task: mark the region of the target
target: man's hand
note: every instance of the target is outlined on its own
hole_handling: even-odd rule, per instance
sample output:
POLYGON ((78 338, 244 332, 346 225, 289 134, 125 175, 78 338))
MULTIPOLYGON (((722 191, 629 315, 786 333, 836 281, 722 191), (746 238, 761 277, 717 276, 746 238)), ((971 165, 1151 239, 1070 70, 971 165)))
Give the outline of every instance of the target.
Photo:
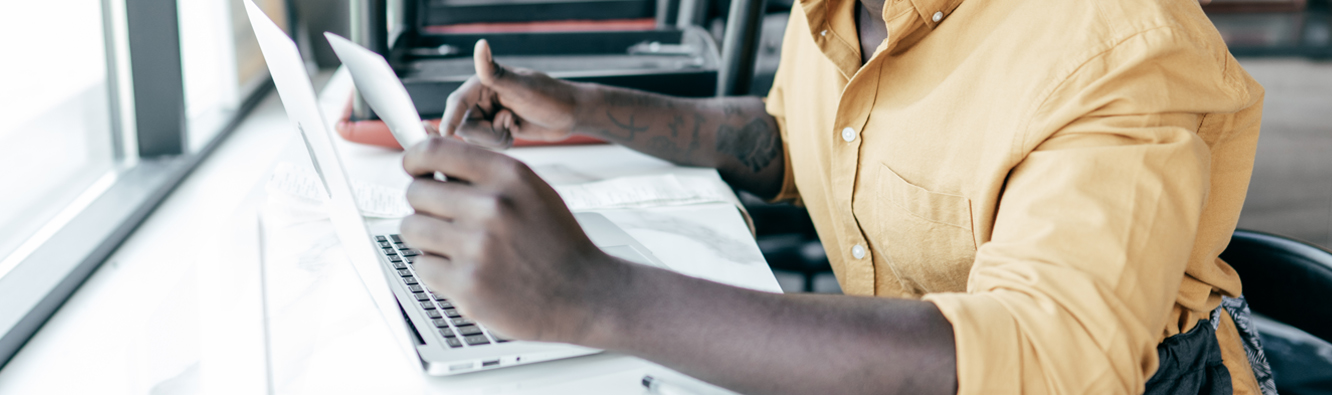
POLYGON ((628 89, 559 80, 537 71, 506 67, 495 62, 487 41, 479 40, 474 51, 474 64, 477 74, 469 79, 448 97, 446 110, 438 127, 427 124, 427 130, 447 137, 456 135, 471 143, 493 148, 508 148, 515 138, 542 141, 562 140, 575 133, 613 142, 680 165, 717 168, 723 178, 734 185, 766 197, 775 195, 781 187, 785 166, 778 123, 766 112, 763 101, 756 97, 736 97, 697 99, 679 98, 628 89))
POLYGON ((496 148, 508 148, 515 137, 532 140, 551 141, 564 139, 571 134, 575 125, 576 85, 533 70, 506 67, 494 62, 488 43, 481 39, 475 46, 474 59, 476 73, 448 97, 439 132, 445 136, 456 135, 471 143, 496 148))
POLYGON ((438 136, 408 149, 403 164, 408 173, 418 177, 408 189, 408 200, 418 212, 402 221, 401 233, 406 242, 425 252, 413 265, 425 286, 451 299, 465 314, 501 334, 517 339, 572 343, 637 355, 707 381, 749 393, 954 393, 956 386, 952 327, 932 303, 903 299, 772 294, 741 289, 664 270, 624 262, 606 255, 591 243, 553 189, 520 162, 496 152, 438 136), (452 177, 448 183, 433 180, 435 171, 452 177))
POLYGON ((591 243, 556 192, 522 163, 507 156, 447 138, 436 137, 408 149, 403 167, 416 178, 407 190, 407 199, 417 213, 402 220, 401 233, 406 242, 426 253, 414 265, 421 280, 433 291, 449 297, 466 315, 509 337, 527 340, 577 342, 598 331, 596 313, 614 298, 605 297, 626 282, 619 278, 627 264, 608 256, 591 243), (443 183, 432 178, 436 171, 446 174, 452 180, 443 183))

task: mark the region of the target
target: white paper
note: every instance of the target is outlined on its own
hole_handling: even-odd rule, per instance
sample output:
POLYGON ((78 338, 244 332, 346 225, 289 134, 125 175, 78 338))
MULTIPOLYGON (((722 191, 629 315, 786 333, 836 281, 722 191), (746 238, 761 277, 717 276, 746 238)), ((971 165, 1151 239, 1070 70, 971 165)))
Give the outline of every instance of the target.
POLYGON ((678 177, 672 173, 659 175, 622 177, 601 181, 578 184, 553 186, 563 199, 570 210, 649 207, 682 205, 715 202, 728 202, 726 196, 731 192, 718 190, 715 184, 706 179, 691 177, 678 177))
MULTIPOLYGON (((730 193, 723 184, 705 177, 659 174, 654 175, 621 177, 600 181, 573 184, 553 185, 571 211, 598 209, 658 207, 720 202, 731 202, 730 193)), ((414 211, 405 199, 405 191, 378 185, 352 181, 354 195, 359 211, 367 217, 388 218, 399 218, 411 215, 414 211)), ((269 193, 281 193, 313 203, 327 202, 327 195, 314 172, 283 162, 278 165, 268 183, 269 193)))
MULTIPOLYGON (((351 184, 355 201, 359 210, 364 216, 382 218, 399 218, 411 215, 414 211, 405 199, 405 191, 373 184, 364 183, 352 180, 351 184)), ((269 193, 282 193, 315 203, 322 203, 328 201, 328 196, 314 172, 300 168, 286 162, 280 162, 266 186, 269 193)))

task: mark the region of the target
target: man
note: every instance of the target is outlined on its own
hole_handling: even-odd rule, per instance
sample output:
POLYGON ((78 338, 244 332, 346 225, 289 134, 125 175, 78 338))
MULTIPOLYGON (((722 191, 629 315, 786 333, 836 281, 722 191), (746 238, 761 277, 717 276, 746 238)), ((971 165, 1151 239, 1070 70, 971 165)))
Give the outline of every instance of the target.
POLYGON ((1218 258, 1235 226, 1250 174, 1259 125, 1262 88, 1239 67, 1195 1, 1177 0, 897 0, 801 0, 792 11, 775 85, 767 98, 683 99, 602 86, 567 82, 493 63, 487 43, 477 43, 477 75, 450 97, 441 132, 481 145, 504 148, 514 137, 553 141, 575 133, 599 137, 682 165, 716 167, 729 183, 774 200, 793 200, 807 207, 843 289, 849 296, 779 295, 744 290, 621 261, 600 252, 586 239, 556 193, 519 162, 500 154, 441 137, 408 150, 403 167, 418 178, 407 193, 417 213, 402 222, 403 238, 430 254, 417 265, 424 281, 483 324, 520 339, 566 342, 634 354, 717 384, 749 393, 1054 394, 1119 393, 1259 393, 1266 362, 1250 363, 1236 319, 1247 320, 1237 274, 1218 258), (438 170, 462 182, 439 182, 428 177, 438 170))

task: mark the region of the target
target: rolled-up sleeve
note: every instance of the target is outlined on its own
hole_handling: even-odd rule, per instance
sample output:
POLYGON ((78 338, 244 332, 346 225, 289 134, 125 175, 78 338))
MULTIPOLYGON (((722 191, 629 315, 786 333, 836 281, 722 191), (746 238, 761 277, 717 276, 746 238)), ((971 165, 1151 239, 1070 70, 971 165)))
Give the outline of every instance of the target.
POLYGON ((1208 192, 1211 157, 1207 136, 1196 133, 1206 114, 1225 110, 1236 102, 1221 77, 1225 62, 1218 63, 1211 53, 1192 48, 1166 28, 1133 36, 1087 61, 1071 74, 1039 109, 1000 198, 991 239, 979 245, 965 293, 926 294, 954 326, 958 359, 959 394, 1011 394, 1139 393, 1158 362, 1155 350, 1173 307, 1192 250, 1208 192))
MULTIPOLYGON (((797 205, 803 205, 795 183, 789 144, 785 112, 786 107, 785 86, 791 83, 790 68, 779 66, 792 64, 791 58, 795 56, 798 51, 792 48, 795 44, 802 29, 798 28, 788 28, 784 33, 781 61, 774 77, 773 84, 764 100, 766 112, 774 118, 781 136, 785 168, 783 174, 783 181, 778 194, 770 199, 770 202, 791 202, 797 205)), ((788 26, 792 24, 802 24, 801 15, 797 12, 793 12, 788 26)))

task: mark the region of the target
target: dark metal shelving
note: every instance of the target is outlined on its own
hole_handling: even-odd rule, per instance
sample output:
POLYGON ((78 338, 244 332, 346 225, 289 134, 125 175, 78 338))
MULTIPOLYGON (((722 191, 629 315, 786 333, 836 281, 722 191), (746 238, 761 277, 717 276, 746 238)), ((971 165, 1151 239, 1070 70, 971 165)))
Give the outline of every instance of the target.
POLYGON ((1209 13, 1210 18, 1225 39, 1232 54, 1237 57, 1302 57, 1320 60, 1332 59, 1332 9, 1326 1, 1310 2, 1303 11, 1291 12, 1219 12, 1209 13))

